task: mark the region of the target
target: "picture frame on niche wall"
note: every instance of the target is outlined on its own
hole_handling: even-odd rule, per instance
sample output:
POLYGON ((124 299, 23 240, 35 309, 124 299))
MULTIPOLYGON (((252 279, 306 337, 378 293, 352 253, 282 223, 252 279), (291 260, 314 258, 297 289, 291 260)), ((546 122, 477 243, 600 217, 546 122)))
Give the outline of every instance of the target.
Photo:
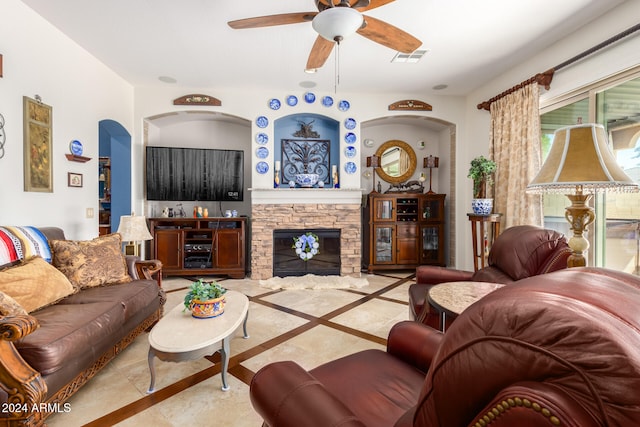
POLYGON ((24 96, 23 99, 24 121, 24 191, 33 192, 53 192, 52 151, 52 107, 44 104, 38 99, 34 99, 24 96))

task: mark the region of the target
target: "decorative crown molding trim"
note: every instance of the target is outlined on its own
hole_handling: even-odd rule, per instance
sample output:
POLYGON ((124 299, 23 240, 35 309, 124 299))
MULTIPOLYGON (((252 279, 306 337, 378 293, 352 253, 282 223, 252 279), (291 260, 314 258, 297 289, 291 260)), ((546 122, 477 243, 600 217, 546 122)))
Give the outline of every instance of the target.
POLYGON ((173 105, 198 105, 217 106, 221 106, 221 101, 213 96, 201 94, 189 94, 176 99, 173 101, 173 105))
POLYGON ((429 104, 422 101, 416 100, 402 100, 391 104, 388 106, 388 110, 392 111, 392 110, 415 111, 432 111, 432 106, 429 104))

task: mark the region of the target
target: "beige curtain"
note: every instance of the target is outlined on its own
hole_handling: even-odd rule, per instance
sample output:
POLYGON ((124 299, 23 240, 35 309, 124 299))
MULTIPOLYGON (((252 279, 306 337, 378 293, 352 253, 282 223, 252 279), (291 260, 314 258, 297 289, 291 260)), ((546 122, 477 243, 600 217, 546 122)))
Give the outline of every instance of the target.
POLYGON ((539 171, 541 163, 539 101, 539 86, 536 81, 522 88, 493 102, 491 106, 490 155, 497 165, 494 190, 494 213, 502 213, 502 229, 513 226, 527 224, 543 226, 543 214, 542 195, 526 194, 526 187, 539 171))

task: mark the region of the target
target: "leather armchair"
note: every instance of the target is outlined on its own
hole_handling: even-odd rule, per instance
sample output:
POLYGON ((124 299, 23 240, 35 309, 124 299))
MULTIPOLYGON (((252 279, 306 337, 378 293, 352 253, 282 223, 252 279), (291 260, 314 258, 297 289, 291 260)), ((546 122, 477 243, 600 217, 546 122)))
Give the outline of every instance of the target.
POLYGON ((409 306, 411 318, 438 329, 438 314, 426 302, 427 291, 432 286, 440 283, 458 281, 477 281, 507 284, 525 278, 567 268, 567 260, 571 252, 566 239, 562 233, 530 225, 522 225, 508 228, 496 238, 488 257, 488 266, 475 272, 432 266, 421 266, 416 269, 416 284, 409 286, 409 306))
POLYGON ((389 335, 387 351, 367 350, 329 362, 308 372, 293 362, 279 362, 264 366, 253 378, 250 391, 252 405, 270 427, 360 426, 375 427, 463 427, 467 426, 524 427, 557 425, 575 427, 640 425, 640 333, 640 278, 620 272, 582 267, 527 278, 493 292, 463 312, 444 334, 418 322, 402 322, 394 326, 389 335))

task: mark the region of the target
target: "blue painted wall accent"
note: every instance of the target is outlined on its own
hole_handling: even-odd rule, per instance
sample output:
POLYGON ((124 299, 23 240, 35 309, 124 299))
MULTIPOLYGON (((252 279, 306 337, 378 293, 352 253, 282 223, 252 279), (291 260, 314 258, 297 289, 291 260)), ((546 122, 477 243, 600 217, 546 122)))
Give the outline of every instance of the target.
MULTIPOLYGON (((329 117, 317 114, 307 113, 300 113, 282 117, 274 121, 274 161, 282 161, 282 139, 303 139, 292 135, 301 129, 300 121, 309 124, 313 121, 312 126, 312 130, 318 133, 320 140, 330 140, 330 165, 340 165, 340 148, 341 144, 340 137, 340 123, 336 120, 329 117)), ((281 183, 285 185, 288 183, 281 183)))

